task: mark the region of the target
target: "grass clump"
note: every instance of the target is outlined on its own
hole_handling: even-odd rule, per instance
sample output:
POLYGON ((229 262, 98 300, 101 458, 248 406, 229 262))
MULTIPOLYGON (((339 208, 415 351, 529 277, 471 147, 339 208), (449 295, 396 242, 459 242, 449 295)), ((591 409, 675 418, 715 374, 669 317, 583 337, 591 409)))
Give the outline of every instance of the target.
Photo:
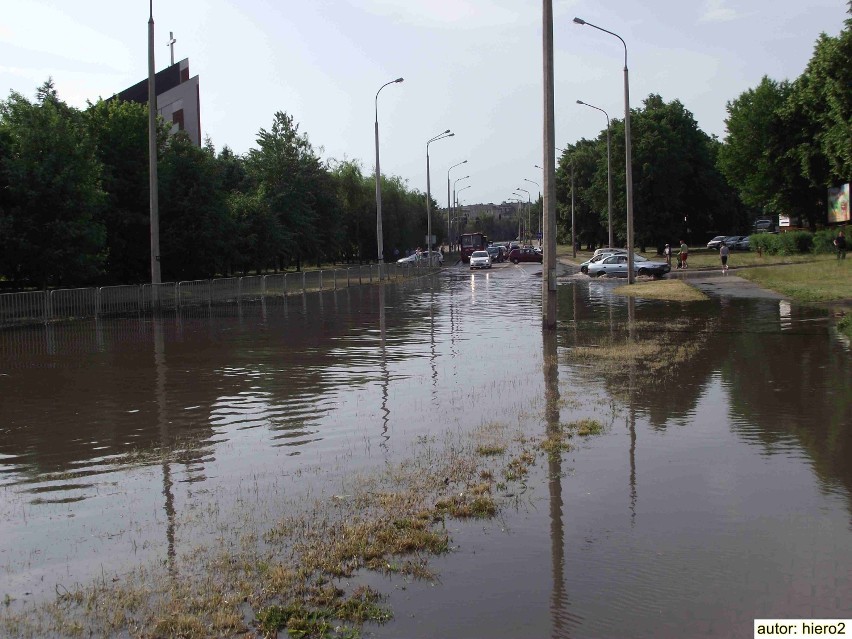
POLYGON ((568 424, 568 428, 572 431, 576 433, 577 436, 584 437, 601 434, 603 431, 603 426, 598 421, 591 419, 582 419, 568 424))
POLYGON ((506 450, 506 446, 492 445, 482 444, 477 447, 476 451, 478 455, 483 456, 499 456, 505 454, 506 450))
POLYGON ((678 279, 657 280, 620 286, 612 290, 617 294, 652 299, 683 302, 705 301, 709 299, 704 293, 678 279))
POLYGON ((548 459, 552 461, 560 458, 563 452, 568 452, 572 449, 568 439, 573 435, 560 424, 553 428, 549 429, 546 437, 540 442, 539 447, 548 457, 548 459))

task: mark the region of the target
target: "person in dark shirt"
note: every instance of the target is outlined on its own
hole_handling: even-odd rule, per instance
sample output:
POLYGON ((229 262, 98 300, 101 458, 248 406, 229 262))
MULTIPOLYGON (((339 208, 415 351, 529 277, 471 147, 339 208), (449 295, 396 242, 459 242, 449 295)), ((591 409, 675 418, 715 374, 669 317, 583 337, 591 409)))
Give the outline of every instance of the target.
POLYGON ((837 236, 833 242, 836 248, 837 252, 837 259, 845 259, 846 255, 846 249, 847 245, 845 236, 843 231, 840 231, 837 236))

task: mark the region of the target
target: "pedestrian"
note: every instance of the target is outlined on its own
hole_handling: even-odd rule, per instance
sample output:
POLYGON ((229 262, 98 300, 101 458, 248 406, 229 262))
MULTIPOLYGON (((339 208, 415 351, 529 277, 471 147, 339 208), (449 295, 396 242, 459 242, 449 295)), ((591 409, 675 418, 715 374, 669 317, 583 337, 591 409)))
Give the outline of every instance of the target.
POLYGON ((836 248, 837 252, 837 259, 845 259, 846 255, 846 250, 847 246, 845 236, 843 231, 841 229, 838 234, 833 243, 836 248))
POLYGON ((720 256, 722 267, 723 275, 726 275, 728 270, 728 263, 729 249, 723 240, 720 247, 720 256))
POLYGON ((688 252, 688 247, 684 240, 680 240, 680 247, 679 260, 682 266, 681 265, 682 270, 687 268, 688 252))
POLYGON ((668 267, 669 266, 670 268, 671 264, 671 248, 669 244, 667 243, 664 248, 664 253, 668 267))

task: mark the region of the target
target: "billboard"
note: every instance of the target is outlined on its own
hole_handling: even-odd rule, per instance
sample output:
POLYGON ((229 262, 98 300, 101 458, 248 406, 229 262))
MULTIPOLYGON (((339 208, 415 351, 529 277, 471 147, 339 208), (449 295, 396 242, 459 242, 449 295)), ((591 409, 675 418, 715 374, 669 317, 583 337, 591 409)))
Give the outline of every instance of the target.
POLYGON ((850 184, 846 183, 838 187, 833 187, 828 189, 828 223, 850 222, 850 184))

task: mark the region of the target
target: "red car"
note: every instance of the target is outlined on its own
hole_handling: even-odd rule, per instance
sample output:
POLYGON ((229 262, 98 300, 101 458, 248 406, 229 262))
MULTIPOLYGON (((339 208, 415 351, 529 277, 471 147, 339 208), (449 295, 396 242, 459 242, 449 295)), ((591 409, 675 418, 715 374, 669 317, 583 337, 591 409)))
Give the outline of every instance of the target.
POLYGON ((543 263, 543 254, 532 247, 524 247, 522 248, 515 248, 510 251, 508 258, 513 264, 517 264, 520 262, 530 262, 543 263))

